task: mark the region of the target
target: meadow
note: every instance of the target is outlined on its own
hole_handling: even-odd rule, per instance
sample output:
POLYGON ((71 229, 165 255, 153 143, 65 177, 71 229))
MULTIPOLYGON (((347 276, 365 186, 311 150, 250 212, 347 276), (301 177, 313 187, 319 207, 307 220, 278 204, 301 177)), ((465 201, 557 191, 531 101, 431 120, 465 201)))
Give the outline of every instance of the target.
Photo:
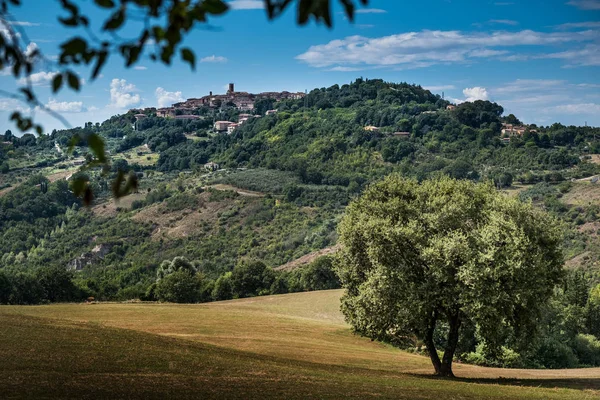
POLYGON ((339 290, 262 297, 194 305, 139 303, 55 304, 39 306, 0 306, 0 313, 0 398, 172 398, 311 398, 482 399, 593 399, 600 397, 600 369, 548 370, 496 369, 457 364, 455 368, 456 380, 434 379, 429 359, 353 335, 339 312, 339 290))

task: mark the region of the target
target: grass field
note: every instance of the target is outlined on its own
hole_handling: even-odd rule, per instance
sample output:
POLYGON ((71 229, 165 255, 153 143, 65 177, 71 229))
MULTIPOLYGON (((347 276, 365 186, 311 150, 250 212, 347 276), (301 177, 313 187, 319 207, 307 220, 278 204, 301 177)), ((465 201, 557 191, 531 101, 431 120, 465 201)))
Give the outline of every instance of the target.
POLYGON ((64 304, 32 307, 0 306, 0 398, 280 398, 285 399, 318 398, 473 399, 600 399, 600 369, 531 371, 490 369, 456 364, 455 371, 459 379, 451 381, 432 378, 429 360, 351 334, 338 309, 341 291, 324 291, 247 299, 198 305, 144 304, 64 304))

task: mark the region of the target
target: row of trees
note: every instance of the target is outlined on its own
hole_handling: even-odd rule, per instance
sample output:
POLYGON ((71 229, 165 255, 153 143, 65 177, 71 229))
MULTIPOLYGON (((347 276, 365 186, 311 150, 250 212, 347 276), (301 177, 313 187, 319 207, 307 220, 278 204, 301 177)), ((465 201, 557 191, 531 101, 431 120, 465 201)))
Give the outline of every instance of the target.
POLYGON ((143 299, 148 300, 154 300, 181 303, 192 303, 225 300, 275 294, 280 294, 307 291, 334 289, 340 287, 340 283, 332 268, 332 258, 327 256, 319 258, 307 266, 288 272, 275 271, 259 261, 242 261, 235 266, 233 270, 222 275, 214 280, 208 278, 201 272, 199 263, 190 262, 185 257, 177 257, 170 261, 164 261, 158 268, 156 282, 149 287, 143 299))

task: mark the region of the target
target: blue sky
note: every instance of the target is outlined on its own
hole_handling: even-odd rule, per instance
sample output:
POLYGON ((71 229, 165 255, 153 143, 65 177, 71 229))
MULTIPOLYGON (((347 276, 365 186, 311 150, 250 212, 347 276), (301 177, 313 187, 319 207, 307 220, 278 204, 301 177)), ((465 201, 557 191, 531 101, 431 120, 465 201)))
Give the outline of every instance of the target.
MULTIPOLYGON (((168 68, 144 58, 135 69, 125 69, 120 58, 114 57, 104 70, 101 78, 93 82, 86 81, 90 71, 80 70, 86 80, 80 94, 63 90, 57 97, 50 94, 49 83, 54 71, 50 66, 40 66, 33 77, 40 97, 50 108, 60 112, 74 126, 90 121, 98 122, 134 107, 165 106, 182 99, 224 92, 227 82, 235 82, 237 90, 254 92, 282 90, 297 91, 346 83, 360 77, 419 84, 456 102, 485 99, 497 102, 526 122, 547 125, 554 123, 600 126, 600 0, 423 0, 419 1, 389 0, 371 0, 368 8, 360 8, 352 25, 336 7, 334 29, 312 24, 305 27, 295 26, 293 9, 274 22, 268 22, 260 0, 232 0, 232 10, 224 16, 211 19, 208 28, 195 30, 185 41, 185 45, 195 50, 199 62, 195 72, 180 61, 168 68)), ((14 19, 27 33, 28 38, 49 57, 57 55, 59 44, 75 31, 62 28, 57 21, 58 5, 53 1, 24 0, 25 5, 13 10, 14 19)), ((25 111, 31 111, 9 99, 0 99, 0 131, 13 127, 8 120, 9 111, 19 107, 25 111)), ((47 129, 64 127, 59 121, 33 110, 47 129)), ((0 73, 0 85, 5 90, 13 90, 18 86, 12 77, 0 73)))

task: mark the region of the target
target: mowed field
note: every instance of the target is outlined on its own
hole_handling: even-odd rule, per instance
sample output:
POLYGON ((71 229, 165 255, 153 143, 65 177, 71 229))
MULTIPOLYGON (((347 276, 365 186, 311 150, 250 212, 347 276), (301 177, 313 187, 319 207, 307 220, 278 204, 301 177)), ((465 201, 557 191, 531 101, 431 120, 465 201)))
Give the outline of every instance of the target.
POLYGON ((143 304, 62 304, 42 306, 0 306, 0 398, 162 398, 293 399, 316 398, 474 399, 600 399, 600 369, 564 370, 507 370, 455 365, 456 380, 441 380, 431 376, 432 369, 428 359, 353 335, 339 313, 339 290, 254 298, 197 305, 143 304))

